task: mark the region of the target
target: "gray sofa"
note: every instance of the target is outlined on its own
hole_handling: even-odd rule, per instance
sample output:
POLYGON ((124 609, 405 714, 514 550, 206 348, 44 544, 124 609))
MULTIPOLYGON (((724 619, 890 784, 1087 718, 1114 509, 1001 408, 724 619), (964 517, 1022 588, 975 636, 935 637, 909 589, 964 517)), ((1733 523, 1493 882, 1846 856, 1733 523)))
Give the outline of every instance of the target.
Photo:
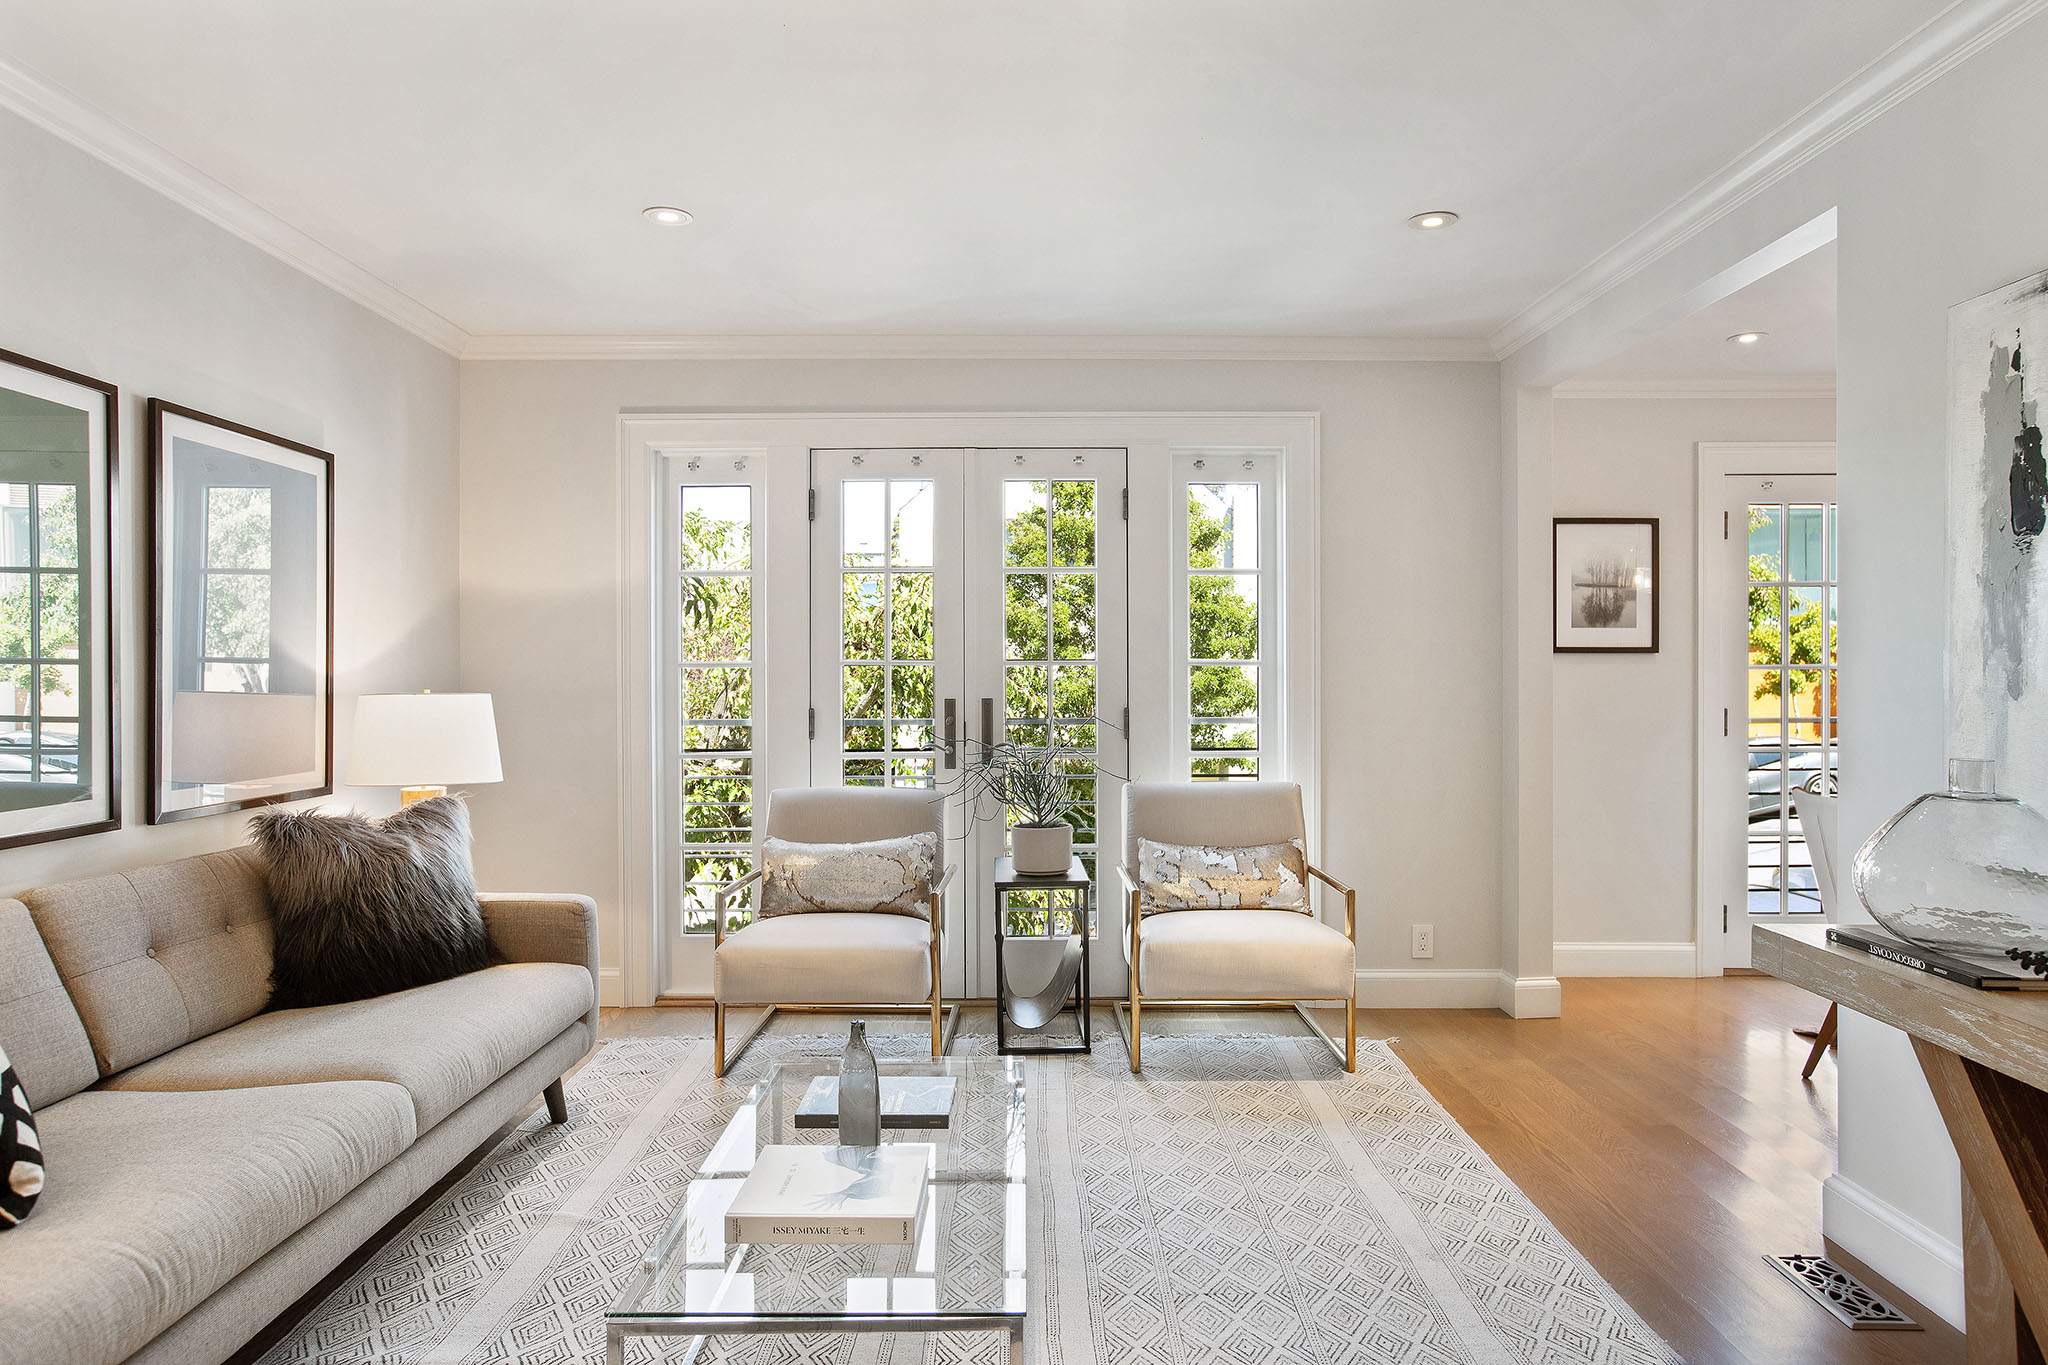
POLYGON ((103 1361, 216 1362, 232 1353, 545 1090, 554 1118, 562 1118, 559 1078, 596 1044, 598 963, 594 905, 578 896, 484 896, 484 916, 503 964, 433 985, 355 1003, 266 1013, 272 924, 261 868, 252 850, 240 849, 0 898, 0 1037, 35 1108, 48 1172, 46 1189, 28 1220, 0 1234, 0 1365, 102 1365, 103 1361))

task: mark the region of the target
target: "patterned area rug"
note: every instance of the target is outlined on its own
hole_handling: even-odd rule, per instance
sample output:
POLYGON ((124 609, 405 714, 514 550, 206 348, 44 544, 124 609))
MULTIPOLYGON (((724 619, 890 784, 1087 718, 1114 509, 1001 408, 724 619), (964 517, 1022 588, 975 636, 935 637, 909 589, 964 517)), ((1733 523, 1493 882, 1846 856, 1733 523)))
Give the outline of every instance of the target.
MULTIPOLYGON (((1133 1078, 1113 1033, 1089 1056, 1028 1062, 1035 1278, 1026 1357, 1035 1365, 1088 1362, 1263 1365, 1677 1365, 1678 1360, 1433 1100, 1384 1043, 1361 1043, 1358 1073, 1347 1076, 1314 1040, 1272 1036, 1147 1037, 1145 1077, 1133 1078)), ((614 1040, 569 1083, 573 1120, 559 1129, 532 1117, 316 1311, 264 1361, 417 1365, 603 1361, 603 1315, 749 1085, 774 1061, 837 1052, 839 1040, 768 1034, 723 1084, 711 1079, 709 1043, 674 1039, 614 1040)), ((766 1365, 942 1365, 1004 1358, 999 1335, 727 1338, 712 1341, 701 1360, 766 1365)), ((627 1361, 685 1360, 685 1343, 629 1339, 627 1361)), ((913 1055, 913 1037, 879 1037, 877 1051, 913 1055)), ((956 1053, 989 1052, 990 1040, 962 1036, 956 1053)))

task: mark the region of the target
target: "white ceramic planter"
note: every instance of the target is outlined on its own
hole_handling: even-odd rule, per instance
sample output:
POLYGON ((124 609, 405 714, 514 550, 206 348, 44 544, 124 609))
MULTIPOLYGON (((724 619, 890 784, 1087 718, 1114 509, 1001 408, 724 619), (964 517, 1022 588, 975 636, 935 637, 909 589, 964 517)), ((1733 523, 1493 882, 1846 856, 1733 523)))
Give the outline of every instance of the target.
POLYGON ((1054 875, 1066 873, 1071 865, 1072 849, 1072 826, 1063 822, 1057 825, 1043 827, 1017 826, 1011 829, 1013 865, 1018 873, 1029 875, 1054 875))

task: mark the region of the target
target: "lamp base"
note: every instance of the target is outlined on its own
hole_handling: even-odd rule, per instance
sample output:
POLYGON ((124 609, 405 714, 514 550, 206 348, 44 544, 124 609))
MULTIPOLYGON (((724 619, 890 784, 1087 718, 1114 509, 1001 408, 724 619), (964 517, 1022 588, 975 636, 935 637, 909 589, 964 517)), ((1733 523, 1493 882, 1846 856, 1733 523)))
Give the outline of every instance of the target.
POLYGON ((405 807, 426 799, 446 795, 448 790, 446 786, 410 786, 401 788, 401 806, 405 807))

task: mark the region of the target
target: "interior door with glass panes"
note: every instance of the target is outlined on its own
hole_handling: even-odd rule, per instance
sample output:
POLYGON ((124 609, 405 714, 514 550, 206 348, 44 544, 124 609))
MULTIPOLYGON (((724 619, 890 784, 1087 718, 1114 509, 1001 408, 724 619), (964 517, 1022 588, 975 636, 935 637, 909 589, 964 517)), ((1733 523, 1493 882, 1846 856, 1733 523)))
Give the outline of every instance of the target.
MULTIPOLYGON (((966 685, 962 719, 973 739, 963 763, 995 743, 1054 749, 1069 775, 1074 852, 1096 880, 1095 946, 1091 948, 1091 988, 1097 995, 1118 989, 1125 967, 1116 946, 1124 918, 1113 872, 1122 848, 1121 778, 1128 775, 1128 680, 1125 529, 1126 452, 1121 449, 986 449, 969 452, 967 564, 966 685)), ((993 915, 1002 918, 1011 985, 1027 992, 1050 975, 1059 946, 1074 932, 1086 900, 1078 891, 1007 892, 1002 904, 979 906, 968 954, 972 994, 993 995, 996 978, 993 915)), ((984 895, 993 859, 1008 851, 1008 812, 985 812, 966 845, 984 895)))
MULTIPOLYGON (((964 657, 964 464, 961 450, 813 450, 812 454, 811 655, 811 784, 932 788, 934 800, 948 800, 961 750, 942 741, 960 731, 964 657)), ((963 866, 953 889, 941 967, 947 994, 960 994, 968 980, 960 930, 974 882, 971 866, 963 866)), ((960 861, 959 817, 956 800, 948 814, 946 861, 960 861)))
POLYGON ((1798 789, 1835 791, 1839 772, 1838 555, 1839 515, 1832 474, 1778 476, 1732 475, 1725 480, 1724 538, 1709 546, 1709 630, 1715 640, 1711 675, 1717 692, 1708 723, 1720 725, 1720 754, 1706 776, 1705 798, 1714 812, 1708 850, 1725 913, 1722 967, 1748 967, 1752 923, 1819 920, 1824 913, 1811 856, 1792 798, 1798 789))
MULTIPOLYGON (((958 864, 941 965, 948 995, 984 996, 994 991, 992 862, 1007 846, 1007 820, 1001 811, 968 820, 957 794, 962 772, 993 744, 1060 745, 1073 778, 1075 851, 1092 865, 1098 839, 1114 840, 1120 812, 1098 807, 1097 763, 1121 775, 1127 668, 1124 649, 1123 450, 813 450, 812 643, 813 783, 926 787, 949 802, 947 860, 958 864)), ((1046 939, 1071 932, 1076 905, 1059 893, 1037 893, 1001 910, 1012 933, 1046 939)), ((1035 954, 1025 944, 1010 960, 1028 981, 1035 954)), ((1094 977, 1121 967, 1103 954, 1094 977)))

